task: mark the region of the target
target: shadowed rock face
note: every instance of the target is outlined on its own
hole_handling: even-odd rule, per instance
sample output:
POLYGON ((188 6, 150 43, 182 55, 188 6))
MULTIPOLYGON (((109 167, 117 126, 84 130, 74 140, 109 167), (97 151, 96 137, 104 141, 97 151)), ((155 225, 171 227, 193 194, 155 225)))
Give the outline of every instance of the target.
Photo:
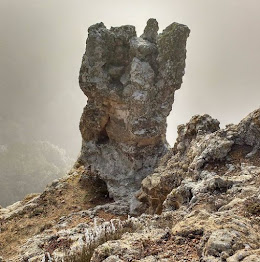
POLYGON ((81 89, 88 98, 88 102, 81 117, 80 126, 83 142, 79 162, 92 171, 98 174, 107 184, 110 196, 117 200, 131 195, 139 189, 143 179, 153 171, 158 161, 168 151, 168 145, 166 139, 166 119, 172 108, 175 91, 181 87, 182 79, 184 73, 186 53, 186 42, 190 31, 187 26, 175 23, 168 26, 161 34, 157 35, 159 26, 155 19, 150 19, 141 37, 136 36, 135 27, 129 25, 107 29, 102 22, 91 26, 88 31, 88 37, 80 71, 79 81, 81 89))

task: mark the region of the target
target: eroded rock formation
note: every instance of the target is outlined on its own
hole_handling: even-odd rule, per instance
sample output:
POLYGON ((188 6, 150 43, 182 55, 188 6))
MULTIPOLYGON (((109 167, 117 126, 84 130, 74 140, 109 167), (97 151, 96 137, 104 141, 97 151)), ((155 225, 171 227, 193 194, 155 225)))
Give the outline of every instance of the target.
POLYGON ((181 87, 182 79, 184 73, 186 53, 186 41, 190 31, 187 26, 175 23, 167 27, 161 34, 157 34, 159 28, 156 19, 150 19, 141 37, 137 37, 134 26, 113 27, 109 30, 101 23, 91 26, 88 31, 88 37, 86 45, 86 51, 83 57, 79 80, 81 89, 88 98, 88 102, 81 117, 80 126, 83 142, 79 162, 96 174, 107 183, 110 196, 117 200, 129 196, 140 188, 141 182, 145 177, 153 171, 158 161, 168 150, 168 145, 165 137, 166 133, 166 119, 171 110, 174 99, 174 92, 181 87))
POLYGON ((260 225, 259 221, 260 209, 260 153, 258 144, 260 132, 260 108, 250 114, 237 125, 230 125, 224 129, 219 129, 219 122, 208 115, 195 116, 185 125, 178 126, 179 135, 174 148, 163 157, 154 173, 143 180, 139 198, 143 203, 145 213, 135 218, 120 217, 122 211, 120 206, 116 209, 116 202, 105 202, 101 205, 91 205, 85 210, 87 204, 82 202, 83 194, 91 195, 90 188, 82 186, 78 183, 86 172, 84 166, 74 170, 70 175, 52 183, 42 194, 30 197, 12 206, 0 210, 0 221, 2 225, 0 235, 0 255, 13 259, 9 261, 64 261, 64 257, 75 254, 77 258, 82 257, 82 250, 86 249, 91 262, 118 261, 163 262, 167 261, 236 262, 258 262, 260 253, 260 225), (14 229, 19 232, 18 239, 12 237, 14 229), (48 224, 42 229, 36 229, 48 220, 48 224), (115 220, 110 220, 112 213, 117 215, 115 220), (28 231, 28 217, 31 218, 28 231), (56 220, 52 217, 56 212, 56 220), (62 252, 66 249, 66 255, 62 252), (119 218, 125 220, 120 222, 119 218))
POLYGON ((223 129, 219 129, 219 121, 207 115, 196 115, 186 124, 178 127, 178 137, 174 147, 168 150, 165 138, 165 122, 173 101, 174 91, 180 87, 182 74, 179 70, 184 68, 185 42, 189 31, 185 26, 173 24, 166 29, 161 36, 157 36, 158 26, 156 20, 149 20, 146 28, 141 38, 136 38, 133 26, 126 26, 107 30, 102 23, 90 27, 86 53, 84 57, 80 78, 81 87, 89 99, 81 120, 81 130, 83 138, 83 145, 79 163, 66 177, 55 181, 41 194, 27 196, 24 200, 6 208, 0 208, 0 261, 31 261, 70 261, 113 262, 118 261, 161 262, 172 261, 185 262, 189 261, 212 262, 259 262, 260 250, 260 143, 260 109, 255 110, 237 125, 229 125, 223 129), (141 204, 135 209, 144 213, 139 216, 129 218, 129 206, 118 200, 131 195, 139 186, 142 179, 141 188, 136 195, 141 204), (107 184, 110 194, 118 201, 108 200, 104 180, 107 184), (99 180, 92 180, 91 175, 99 180))
MULTIPOLYGON (((230 124, 224 129, 219 129, 219 122, 208 115, 195 116, 185 125, 178 126, 178 137, 174 147, 164 158, 165 158, 153 174, 146 177, 142 182, 142 187, 138 195, 139 200, 143 203, 144 210, 149 213, 160 213, 164 210, 175 210, 185 203, 192 203, 200 200, 205 202, 205 198, 200 199, 203 193, 221 192, 225 192, 237 182, 229 178, 237 169, 241 172, 239 182, 243 181, 242 172, 247 166, 243 166, 243 162, 249 161, 252 166, 258 166, 259 151, 260 123, 260 109, 253 112, 246 117, 237 125, 230 124)), ((245 171, 250 173, 252 171, 245 171)))

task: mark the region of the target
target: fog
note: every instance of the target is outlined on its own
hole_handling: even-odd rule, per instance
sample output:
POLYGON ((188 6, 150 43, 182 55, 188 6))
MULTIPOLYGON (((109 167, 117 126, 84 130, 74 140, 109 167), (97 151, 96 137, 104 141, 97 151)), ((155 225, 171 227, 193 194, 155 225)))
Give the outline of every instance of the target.
POLYGON ((177 125, 187 122, 194 114, 202 114, 207 113, 220 120, 222 126, 228 123, 236 123, 251 111, 259 107, 260 45, 259 17, 260 4, 259 0, 178 0, 163 0, 159 1, 151 0, 113 1, 101 0, 97 1, 75 0, 0 0, 0 144, 4 145, 17 140, 27 141, 40 140, 46 140, 66 150, 68 154, 75 158, 80 150, 81 139, 78 127, 80 116, 87 99, 80 90, 78 83, 78 74, 87 36, 87 29, 90 25, 103 21, 107 27, 128 24, 132 24, 136 26, 138 34, 141 34, 148 18, 156 18, 159 23, 161 30, 174 21, 190 26, 191 32, 187 47, 187 66, 182 88, 177 92, 172 112, 168 120, 168 140, 172 146, 176 138, 176 131, 177 125))

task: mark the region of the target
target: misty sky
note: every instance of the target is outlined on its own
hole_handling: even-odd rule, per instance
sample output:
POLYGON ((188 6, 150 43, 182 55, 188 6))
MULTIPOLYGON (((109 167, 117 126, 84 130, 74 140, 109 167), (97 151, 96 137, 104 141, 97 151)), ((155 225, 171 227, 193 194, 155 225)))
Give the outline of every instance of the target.
MULTIPOLYGON (((161 31, 172 22, 178 22, 188 25, 191 30, 187 48, 186 72, 183 85, 176 95, 172 113, 168 119, 168 141, 173 145, 176 135, 176 126, 182 123, 186 123, 194 114, 202 114, 207 113, 220 120, 222 126, 229 123, 236 123, 250 112, 259 107, 260 83, 260 14, 260 0, 139 0, 125 1, 101 0, 97 1, 77 0, 0 0, 0 126, 0 134, 5 125, 10 125, 14 130, 8 139, 20 137, 25 140, 36 139, 47 140, 64 148, 71 154, 75 155, 79 152, 81 139, 78 129, 79 120, 86 100, 78 85, 78 74, 87 36, 87 29, 90 25, 103 21, 107 27, 128 24, 135 25, 140 36, 148 18, 157 18, 161 31)), ((0 143, 4 144, 7 134, 0 136, 0 143)))

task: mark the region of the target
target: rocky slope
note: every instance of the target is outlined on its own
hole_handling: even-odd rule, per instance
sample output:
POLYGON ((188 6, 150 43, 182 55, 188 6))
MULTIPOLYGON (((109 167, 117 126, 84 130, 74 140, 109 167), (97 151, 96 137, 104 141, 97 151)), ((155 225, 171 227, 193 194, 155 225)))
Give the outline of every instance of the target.
MULTIPOLYGON (((117 92, 128 87, 124 85, 112 92, 111 85, 115 76, 117 85, 122 81, 122 72, 129 73, 128 69, 129 63, 116 65, 122 69, 112 70, 114 65, 110 60, 103 60, 107 37, 114 43, 118 41, 116 47, 109 42, 108 46, 119 52, 117 58, 110 57, 109 59, 125 58, 131 48, 129 43, 136 41, 150 46, 157 41, 157 58, 161 56, 156 20, 150 20, 141 38, 136 38, 132 27, 123 27, 107 30, 102 23, 89 28, 90 36, 80 75, 81 86, 90 99, 81 119, 81 129, 83 140, 81 156, 69 174, 63 178, 55 181, 41 194, 30 196, 12 206, 0 210, 0 257, 0 261, 62 261, 121 262, 131 261, 154 262, 188 262, 260 262, 260 256, 260 143, 260 109, 251 113, 237 125, 229 125, 224 129, 219 129, 219 122, 208 115, 195 116, 185 125, 178 126, 178 138, 172 149, 166 147, 165 132, 154 136, 145 132, 143 137, 131 135, 135 124, 129 120, 137 118, 134 109, 151 109, 150 100, 141 105, 130 102, 131 96, 119 103, 122 98, 117 92), (131 153, 140 150, 141 158, 131 153), (139 169, 135 169, 139 160, 142 164, 139 169), (145 151, 149 153, 146 162, 145 151), (87 59, 94 55, 93 61, 87 59), (127 155, 125 149, 132 151, 127 155), (121 192, 127 188, 125 195, 121 192), (155 150, 163 148, 159 153, 155 150), (110 69, 112 76, 108 77, 110 69), (108 108, 103 106, 108 102, 108 108), (133 173, 128 173, 133 167, 133 173)), ((159 73, 156 77, 160 83, 160 71, 173 78, 160 86, 163 92, 171 87, 170 92, 176 90, 181 77, 172 76, 171 64, 178 67, 175 63, 181 56, 170 56, 169 62, 162 65, 157 60, 158 72, 153 67, 153 56, 148 52, 149 61, 141 61, 146 68, 149 64, 153 71, 159 73)), ((187 27, 173 23, 162 35, 168 37, 166 48, 185 51, 184 38, 172 37, 179 34, 187 36, 187 27), (172 39, 176 40, 172 46, 172 39)), ((164 132, 165 121, 169 108, 160 111, 163 115, 160 130, 164 132)), ((151 132, 156 125, 140 127, 151 132)), ((157 106, 161 106, 163 100, 159 97, 157 106)), ((180 59, 179 66, 183 69, 184 61, 180 59)), ((129 85, 137 88, 131 79, 129 85)), ((131 67, 137 60, 133 56, 131 67)), ((173 97, 169 97, 169 103, 173 103, 173 97)), ((141 54, 146 49, 141 45, 141 54)), ((139 73, 143 78, 147 73, 139 73)))
POLYGON ((231 125, 224 129, 218 129, 219 122, 207 115, 193 117, 188 124, 179 127, 179 136, 174 147, 162 160, 155 172, 143 180, 141 189, 137 196, 142 202, 143 214, 134 218, 127 216, 128 209, 123 209, 107 197, 106 187, 99 178, 92 184, 93 180, 89 178, 92 174, 82 166, 73 170, 65 177, 52 183, 42 194, 29 197, 21 202, 0 211, 1 227, 1 255, 10 261, 61 261, 65 257, 70 261, 89 261, 87 255, 91 254, 91 261, 212 261, 243 262, 260 261, 260 157, 258 146, 260 131, 260 108, 246 117, 237 125, 231 125))

